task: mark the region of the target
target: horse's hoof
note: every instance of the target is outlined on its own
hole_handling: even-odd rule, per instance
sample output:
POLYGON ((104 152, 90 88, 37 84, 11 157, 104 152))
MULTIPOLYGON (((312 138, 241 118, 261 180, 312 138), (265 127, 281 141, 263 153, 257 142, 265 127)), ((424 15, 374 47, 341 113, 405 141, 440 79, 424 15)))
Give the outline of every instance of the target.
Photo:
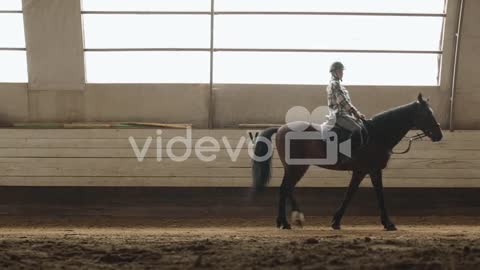
POLYGON ((396 231, 397 229, 395 225, 393 224, 387 224, 389 225, 385 225, 384 227, 386 231, 396 231))
POLYGON ((277 225, 277 228, 280 229, 289 230, 291 229, 291 225, 289 224, 286 224, 282 225, 277 225))
POLYGON ((332 224, 331 226, 333 230, 340 230, 341 229, 341 225, 339 224, 332 224))
POLYGON ((282 229, 291 229, 291 228, 290 224, 286 221, 281 221, 277 220, 277 228, 282 229))
POLYGON ((304 214, 302 212, 296 211, 292 211, 292 219, 291 217, 293 224, 295 224, 297 226, 302 227, 305 222, 304 214))

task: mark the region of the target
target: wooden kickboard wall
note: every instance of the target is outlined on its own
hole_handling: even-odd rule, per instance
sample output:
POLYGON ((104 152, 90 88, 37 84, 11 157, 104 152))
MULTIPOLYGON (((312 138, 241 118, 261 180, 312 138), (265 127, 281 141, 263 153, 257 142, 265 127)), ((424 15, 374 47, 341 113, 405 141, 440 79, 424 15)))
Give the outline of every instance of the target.
MULTIPOLYGON (((176 136, 186 137, 186 129, 162 129, 160 136, 155 129, 0 129, 0 186, 158 186, 181 187, 251 187, 251 162, 248 154, 249 130, 233 129, 193 129, 192 140, 193 145, 203 136, 210 136, 219 142, 220 149, 214 161, 208 162, 201 161, 196 157, 194 146, 190 158, 182 162, 173 161, 168 158, 165 149, 168 140, 176 136), (129 141, 131 135, 141 149, 149 136, 153 139, 143 162, 138 161, 129 141), (223 137, 235 148, 242 137, 246 140, 236 161, 232 161, 226 150, 223 137), (157 160, 156 140, 160 137, 163 145, 162 160, 157 160)), ((433 143, 429 140, 414 142, 412 149, 408 154, 394 156, 384 174, 385 187, 440 187, 445 188, 468 187, 480 187, 480 131, 444 131, 444 138, 441 142, 433 143)), ((315 167, 311 167, 298 186, 306 187, 342 187, 348 185, 351 173, 326 170, 315 167)), ((273 161, 273 173, 272 186, 278 186, 284 173, 276 152, 273 161)), ((181 143, 173 144, 173 154, 182 155, 186 149, 181 143)), ((396 151, 404 150, 407 142, 400 144, 396 151)), ((361 185, 371 186, 368 177, 361 185)))

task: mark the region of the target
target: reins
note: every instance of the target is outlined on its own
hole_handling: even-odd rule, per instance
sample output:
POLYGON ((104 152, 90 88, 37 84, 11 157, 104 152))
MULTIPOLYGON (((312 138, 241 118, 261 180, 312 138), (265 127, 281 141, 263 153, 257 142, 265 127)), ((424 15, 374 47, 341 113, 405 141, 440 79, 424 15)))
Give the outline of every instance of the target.
POLYGON ((394 152, 392 149, 391 153, 394 154, 404 154, 409 152, 413 141, 419 140, 423 138, 429 136, 424 133, 420 133, 410 137, 404 137, 408 139, 408 145, 407 149, 401 152, 394 152))

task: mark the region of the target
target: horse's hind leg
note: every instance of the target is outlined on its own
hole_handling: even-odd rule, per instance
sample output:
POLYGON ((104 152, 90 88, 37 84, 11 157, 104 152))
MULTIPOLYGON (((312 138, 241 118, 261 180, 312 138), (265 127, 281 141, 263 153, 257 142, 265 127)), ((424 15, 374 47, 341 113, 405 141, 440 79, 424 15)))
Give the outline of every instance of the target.
POLYGON ((291 204, 291 222, 295 225, 302 227, 305 222, 304 214, 301 211, 295 197, 294 198, 293 190, 289 197, 291 204))
MULTIPOLYGON (((280 187, 280 192, 278 213, 277 220, 277 227, 284 229, 292 229, 287 219, 286 214, 286 203, 287 199, 291 199, 293 197, 292 193, 294 188, 296 184, 303 176, 307 170, 309 166, 307 165, 288 165, 285 167, 285 171, 281 186, 280 187)), ((298 205, 295 206, 298 208, 298 205)))

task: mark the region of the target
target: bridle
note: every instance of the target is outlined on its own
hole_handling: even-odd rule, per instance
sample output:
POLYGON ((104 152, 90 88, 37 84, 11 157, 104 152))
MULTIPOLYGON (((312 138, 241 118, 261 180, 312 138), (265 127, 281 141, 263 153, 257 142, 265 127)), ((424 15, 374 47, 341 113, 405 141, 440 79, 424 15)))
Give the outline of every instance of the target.
POLYGON ((404 154, 409 152, 411 148, 412 142, 415 141, 420 140, 425 137, 429 137, 432 135, 433 131, 434 128, 438 128, 440 125, 441 124, 437 123, 435 125, 427 129, 423 132, 410 137, 406 136, 403 138, 408 140, 408 146, 406 150, 399 152, 394 152, 392 148, 391 153, 393 154, 404 154))

